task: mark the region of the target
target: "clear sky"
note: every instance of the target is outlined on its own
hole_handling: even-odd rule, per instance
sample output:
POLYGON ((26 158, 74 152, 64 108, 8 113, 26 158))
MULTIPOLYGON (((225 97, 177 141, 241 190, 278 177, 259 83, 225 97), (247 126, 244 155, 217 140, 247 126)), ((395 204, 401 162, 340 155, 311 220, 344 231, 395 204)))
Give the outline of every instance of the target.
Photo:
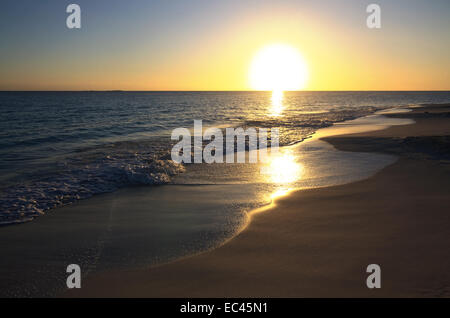
POLYGON ((246 90, 251 89, 248 72, 253 58, 262 47, 274 43, 282 43, 299 49, 310 71, 305 90, 450 90, 450 0, 421 1, 415 0, 328 1, 282 0, 157 0, 107 0, 50 0, 46 1, 2 0, 0 15, 0 90, 246 90), (81 30, 71 30, 66 27, 66 5, 77 2, 81 8, 81 30), (368 29, 366 25, 366 7, 370 2, 381 5, 381 29, 368 29))

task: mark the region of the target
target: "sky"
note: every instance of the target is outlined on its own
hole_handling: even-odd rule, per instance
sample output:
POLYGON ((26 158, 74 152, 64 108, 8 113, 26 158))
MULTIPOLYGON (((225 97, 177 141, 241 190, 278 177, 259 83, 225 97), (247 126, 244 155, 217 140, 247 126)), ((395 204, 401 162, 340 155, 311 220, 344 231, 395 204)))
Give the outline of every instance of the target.
POLYGON ((308 79, 304 90, 450 90, 450 0, 421 1, 415 0, 328 1, 276 0, 160 0, 107 0, 50 0, 46 1, 2 0, 0 16, 0 90, 250 90, 249 71, 252 60, 260 49, 276 42, 296 48, 301 53, 308 67, 308 79), (66 24, 66 8, 71 2, 81 6, 81 29, 67 29, 66 24), (366 8, 371 2, 381 6, 381 29, 369 29, 366 25, 367 15, 366 8))

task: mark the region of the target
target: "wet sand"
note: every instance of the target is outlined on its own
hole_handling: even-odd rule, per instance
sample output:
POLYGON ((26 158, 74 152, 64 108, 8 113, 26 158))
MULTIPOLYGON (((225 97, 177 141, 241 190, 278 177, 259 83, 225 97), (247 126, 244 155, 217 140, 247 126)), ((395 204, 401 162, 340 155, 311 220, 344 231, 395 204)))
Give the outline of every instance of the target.
POLYGON ((436 107, 416 108, 413 112, 389 116, 413 118, 417 124, 392 127, 385 130, 325 138, 338 149, 346 151, 383 152, 399 156, 399 160, 366 180, 339 186, 297 191, 278 199, 272 206, 252 215, 251 221, 244 231, 217 249, 153 268, 124 271, 107 271, 93 275, 84 280, 81 289, 68 291, 60 296, 77 297, 354 297, 450 297, 450 196, 449 105, 436 107), (373 263, 381 265, 381 289, 366 288, 366 266, 373 263))

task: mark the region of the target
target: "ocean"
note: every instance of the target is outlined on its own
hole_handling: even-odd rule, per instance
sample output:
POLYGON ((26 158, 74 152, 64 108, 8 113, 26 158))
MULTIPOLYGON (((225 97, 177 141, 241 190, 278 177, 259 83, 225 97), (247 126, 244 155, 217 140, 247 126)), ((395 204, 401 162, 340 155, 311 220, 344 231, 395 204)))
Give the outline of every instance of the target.
MULTIPOLYGON (((340 122, 368 115, 380 110, 409 105, 450 102, 450 92, 285 92, 283 96, 274 96, 269 92, 132 92, 112 91, 108 92, 0 92, 0 221, 2 225, 30 221, 51 209, 100 194, 136 185, 147 185, 152 186, 171 183, 177 175, 186 171, 184 166, 172 163, 169 154, 173 144, 170 140, 171 131, 179 127, 192 128, 195 119, 202 119, 204 127, 241 127, 280 128, 280 146, 295 144, 310 136, 319 129, 340 122)), ((209 167, 201 173, 203 180, 214 179, 214 171, 209 167)))

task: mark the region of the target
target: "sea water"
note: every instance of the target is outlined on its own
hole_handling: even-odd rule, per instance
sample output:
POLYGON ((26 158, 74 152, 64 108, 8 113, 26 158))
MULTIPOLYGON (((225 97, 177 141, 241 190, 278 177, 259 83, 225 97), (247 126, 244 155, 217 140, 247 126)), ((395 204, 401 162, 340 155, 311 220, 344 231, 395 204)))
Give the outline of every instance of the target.
POLYGON ((138 184, 153 185, 170 184, 175 176, 185 171, 185 167, 173 163, 168 155, 173 144, 169 138, 172 129, 180 127, 192 128, 194 119, 202 119, 205 126, 278 128, 280 132, 280 146, 294 144, 313 134, 317 129, 329 126, 335 123, 367 115, 379 110, 405 105, 449 102, 450 92, 285 92, 281 100, 274 100, 270 92, 120 92, 0 92, 0 224, 5 224, 29 221, 51 209, 99 194, 138 184))

